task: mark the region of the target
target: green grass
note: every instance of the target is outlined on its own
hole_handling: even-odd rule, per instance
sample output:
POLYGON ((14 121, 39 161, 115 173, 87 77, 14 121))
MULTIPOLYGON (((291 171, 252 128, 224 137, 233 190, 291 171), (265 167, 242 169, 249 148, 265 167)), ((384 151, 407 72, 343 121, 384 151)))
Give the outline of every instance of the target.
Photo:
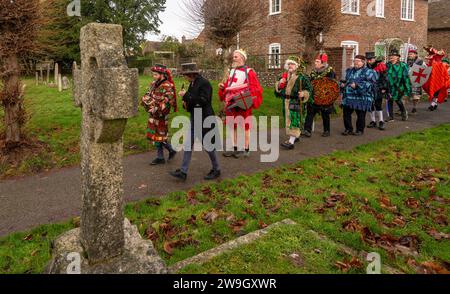
MULTIPOLYGON (((268 273, 307 272, 336 272, 334 264, 343 260, 343 255, 329 243, 316 241, 306 245, 301 230, 311 229, 325 235, 330 239, 358 250, 380 252, 384 263, 409 273, 416 272, 408 263, 409 257, 363 242, 360 231, 349 231, 343 228, 344 223, 354 219, 362 229, 366 227, 375 234, 397 237, 417 236, 419 256, 411 258, 418 262, 431 261, 450 261, 450 240, 437 241, 426 232, 431 228, 449 235, 450 229, 448 225, 450 197, 450 156, 448 152, 450 125, 446 124, 426 131, 411 133, 358 147, 348 152, 336 152, 330 155, 248 176, 240 175, 236 178, 209 185, 198 186, 187 192, 174 192, 159 200, 155 199, 128 204, 125 211, 126 215, 139 229, 143 236, 150 236, 153 230, 154 243, 161 256, 170 265, 234 239, 243 234, 257 230, 264 224, 271 224, 290 217, 300 226, 274 233, 264 240, 216 259, 204 267, 192 267, 185 270, 193 272, 238 272, 242 273, 263 272, 268 273), (306 268, 292 268, 282 256, 294 250, 303 250, 306 268), (323 209, 324 199, 334 195, 343 195, 345 199, 337 202, 336 207, 323 209), (164 243, 178 240, 185 245, 174 248, 171 256, 164 251, 164 243), (218 216, 214 222, 208 224, 202 217, 214 210, 218 216), (309 256, 312 247, 322 246, 323 256, 309 256), (386 226, 401 216, 404 220, 404 226, 386 226), (417 200, 418 208, 411 208, 405 201, 410 198, 417 200), (232 219, 243 221, 242 229, 232 219), (382 205, 382 196, 390 201, 382 205)), ((73 227, 72 221, 61 225, 48 225, 26 233, 16 233, 0 240, 0 273, 41 272, 49 259, 50 241, 59 234, 73 227)))
MULTIPOLYGON (((65 91, 61 93, 56 89, 42 85, 36 86, 33 79, 28 78, 23 80, 26 85, 25 106, 29 119, 24 128, 26 135, 38 139, 46 144, 48 148, 26 158, 17 165, 13 165, 0 162, 0 178, 45 171, 54 168, 58 168, 75 165, 80 162, 79 148, 81 116, 81 109, 74 106, 72 99, 72 91, 65 91)), ((124 136, 125 155, 144 152, 152 148, 148 143, 145 135, 148 116, 142 107, 140 107, 138 116, 129 120, 124 136)), ((273 96, 273 89, 264 89, 264 103, 260 109, 254 112, 256 116, 263 115, 281 115, 281 102, 273 96)), ((139 97, 144 95, 151 81, 151 76, 140 76, 139 97)), ((211 82, 214 88, 213 107, 218 114, 219 104, 217 82, 211 82)), ((180 112, 171 115, 171 119, 176 115, 189 115, 181 108, 181 99, 179 99, 180 112)), ((182 79, 174 79, 178 90, 183 83, 189 84, 182 79)), ((0 109, 0 120, 3 120, 3 113, 0 109)), ((0 132, 3 132, 3 124, 0 124, 0 132)))

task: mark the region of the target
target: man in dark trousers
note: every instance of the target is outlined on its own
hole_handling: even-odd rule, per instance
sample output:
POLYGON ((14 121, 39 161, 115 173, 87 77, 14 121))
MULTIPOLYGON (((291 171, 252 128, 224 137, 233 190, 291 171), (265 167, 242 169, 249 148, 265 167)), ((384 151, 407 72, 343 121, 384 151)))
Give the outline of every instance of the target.
MULTIPOLYGON (((189 63, 187 64, 182 64, 182 73, 189 82, 190 84, 187 92, 183 90, 178 94, 183 98, 183 106, 190 114, 191 128, 190 137, 185 139, 188 139, 187 147, 190 143, 190 150, 185 150, 182 167, 174 172, 169 173, 174 177, 185 181, 187 178, 188 171, 192 156, 192 151, 196 137, 194 123, 197 118, 195 116, 196 111, 201 110, 202 114, 201 121, 203 126, 204 121, 209 117, 214 116, 214 111, 212 107, 212 86, 208 80, 201 76, 196 63, 189 63)), ((207 152, 212 164, 212 169, 206 177, 205 175, 205 180, 214 180, 220 177, 221 173, 219 164, 215 150, 207 152)), ((199 137, 203 144, 203 139, 213 128, 202 128, 202 133, 199 137)))

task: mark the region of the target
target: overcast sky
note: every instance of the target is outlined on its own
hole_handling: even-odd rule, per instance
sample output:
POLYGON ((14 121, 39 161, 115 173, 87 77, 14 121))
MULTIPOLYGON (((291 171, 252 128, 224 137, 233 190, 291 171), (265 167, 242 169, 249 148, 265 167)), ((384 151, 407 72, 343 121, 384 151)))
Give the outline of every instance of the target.
POLYGON ((155 41, 159 41, 163 35, 174 36, 180 39, 184 35, 188 38, 197 37, 192 35, 192 30, 185 19, 186 15, 183 10, 182 0, 166 0, 166 11, 160 14, 160 19, 162 20, 162 24, 160 27, 161 35, 148 35, 147 39, 155 41))

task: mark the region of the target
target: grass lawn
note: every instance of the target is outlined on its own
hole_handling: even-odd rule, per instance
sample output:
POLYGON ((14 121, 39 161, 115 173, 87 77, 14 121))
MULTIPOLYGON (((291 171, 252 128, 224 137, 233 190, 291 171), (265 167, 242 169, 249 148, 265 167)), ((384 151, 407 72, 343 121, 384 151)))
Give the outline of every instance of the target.
MULTIPOLYGON (((448 224, 450 213, 450 155, 448 151, 450 124, 425 131, 407 134, 358 147, 349 152, 336 152, 327 156, 273 169, 249 176, 243 176, 208 185, 197 186, 190 191, 172 193, 161 199, 152 199, 126 205, 126 216, 137 226, 144 237, 152 240, 163 259, 170 265, 248 233, 287 218, 294 220, 299 225, 278 228, 259 241, 214 259, 203 266, 189 266, 181 272, 198 273, 341 273, 342 264, 350 265, 349 272, 358 273, 365 271, 365 263, 349 262, 353 257, 344 255, 333 243, 310 238, 308 230, 313 230, 336 242, 341 243, 358 251, 377 252, 381 254, 383 263, 409 273, 428 271, 447 272, 450 260, 450 228, 448 224), (300 257, 290 261, 291 255, 296 253, 300 257)), ((63 224, 45 225, 29 232, 15 233, 0 240, 0 273, 40 273, 50 258, 50 243, 59 234, 76 226, 78 222, 73 220, 63 224)))
MULTIPOLYGON (((27 158, 17 165, 13 165, 0 162, 0 178, 9 176, 13 176, 45 171, 49 169, 75 165, 80 161, 79 154, 79 142, 81 118, 81 110, 75 107, 72 101, 72 91, 65 91, 61 93, 56 89, 41 85, 36 87, 34 79, 24 79, 26 85, 25 106, 29 119, 25 127, 25 131, 28 136, 35 137, 46 144, 48 148, 27 158)), ((129 120, 124 136, 124 143, 126 155, 143 152, 150 148, 145 136, 148 115, 141 106, 138 116, 129 120)), ((271 116, 281 114, 281 102, 273 96, 273 90, 266 88, 264 92, 264 102, 260 109, 254 112, 256 116, 262 115, 271 116)), ((152 78, 148 76, 140 76, 140 97, 144 95, 152 78)), ((217 82, 212 82, 214 89, 213 106, 217 114, 219 109, 217 82)), ((178 90, 183 83, 188 84, 182 79, 174 79, 178 90)), ((189 115, 181 108, 181 101, 179 101, 179 113, 170 115, 189 115)), ((0 120, 3 120, 3 113, 0 109, 0 120)), ((0 124, 0 133, 4 125, 0 124)))

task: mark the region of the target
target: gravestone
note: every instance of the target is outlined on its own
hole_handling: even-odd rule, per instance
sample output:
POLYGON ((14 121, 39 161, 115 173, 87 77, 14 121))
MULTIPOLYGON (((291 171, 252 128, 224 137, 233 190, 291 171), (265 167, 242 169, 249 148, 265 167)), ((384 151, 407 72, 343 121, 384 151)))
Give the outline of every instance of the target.
POLYGON ((48 63, 47 66, 47 82, 46 80, 47 86, 50 82, 50 63, 48 63))
POLYGON ((138 110, 138 69, 128 69, 124 55, 122 32, 122 27, 118 25, 102 24, 95 23, 87 25, 81 29, 80 39, 81 59, 81 70, 74 64, 74 99, 76 106, 82 107, 81 155, 82 191, 82 211, 80 228, 72 230, 61 236, 53 243, 53 259, 46 269, 48 273, 113 273, 143 273, 148 274, 167 273, 167 269, 162 260, 158 255, 151 242, 142 239, 136 227, 124 218, 123 187, 123 133, 128 119, 136 115, 138 110))
POLYGON ((58 63, 55 63, 54 68, 54 83, 57 84, 58 84, 59 68, 59 67, 58 63))
POLYGON ((65 75, 62 79, 62 90, 68 90, 70 87, 70 82, 69 80, 65 75))
POLYGON ((57 85, 58 83, 58 88, 59 92, 62 92, 63 88, 62 87, 62 79, 61 74, 58 74, 58 81, 57 85))

